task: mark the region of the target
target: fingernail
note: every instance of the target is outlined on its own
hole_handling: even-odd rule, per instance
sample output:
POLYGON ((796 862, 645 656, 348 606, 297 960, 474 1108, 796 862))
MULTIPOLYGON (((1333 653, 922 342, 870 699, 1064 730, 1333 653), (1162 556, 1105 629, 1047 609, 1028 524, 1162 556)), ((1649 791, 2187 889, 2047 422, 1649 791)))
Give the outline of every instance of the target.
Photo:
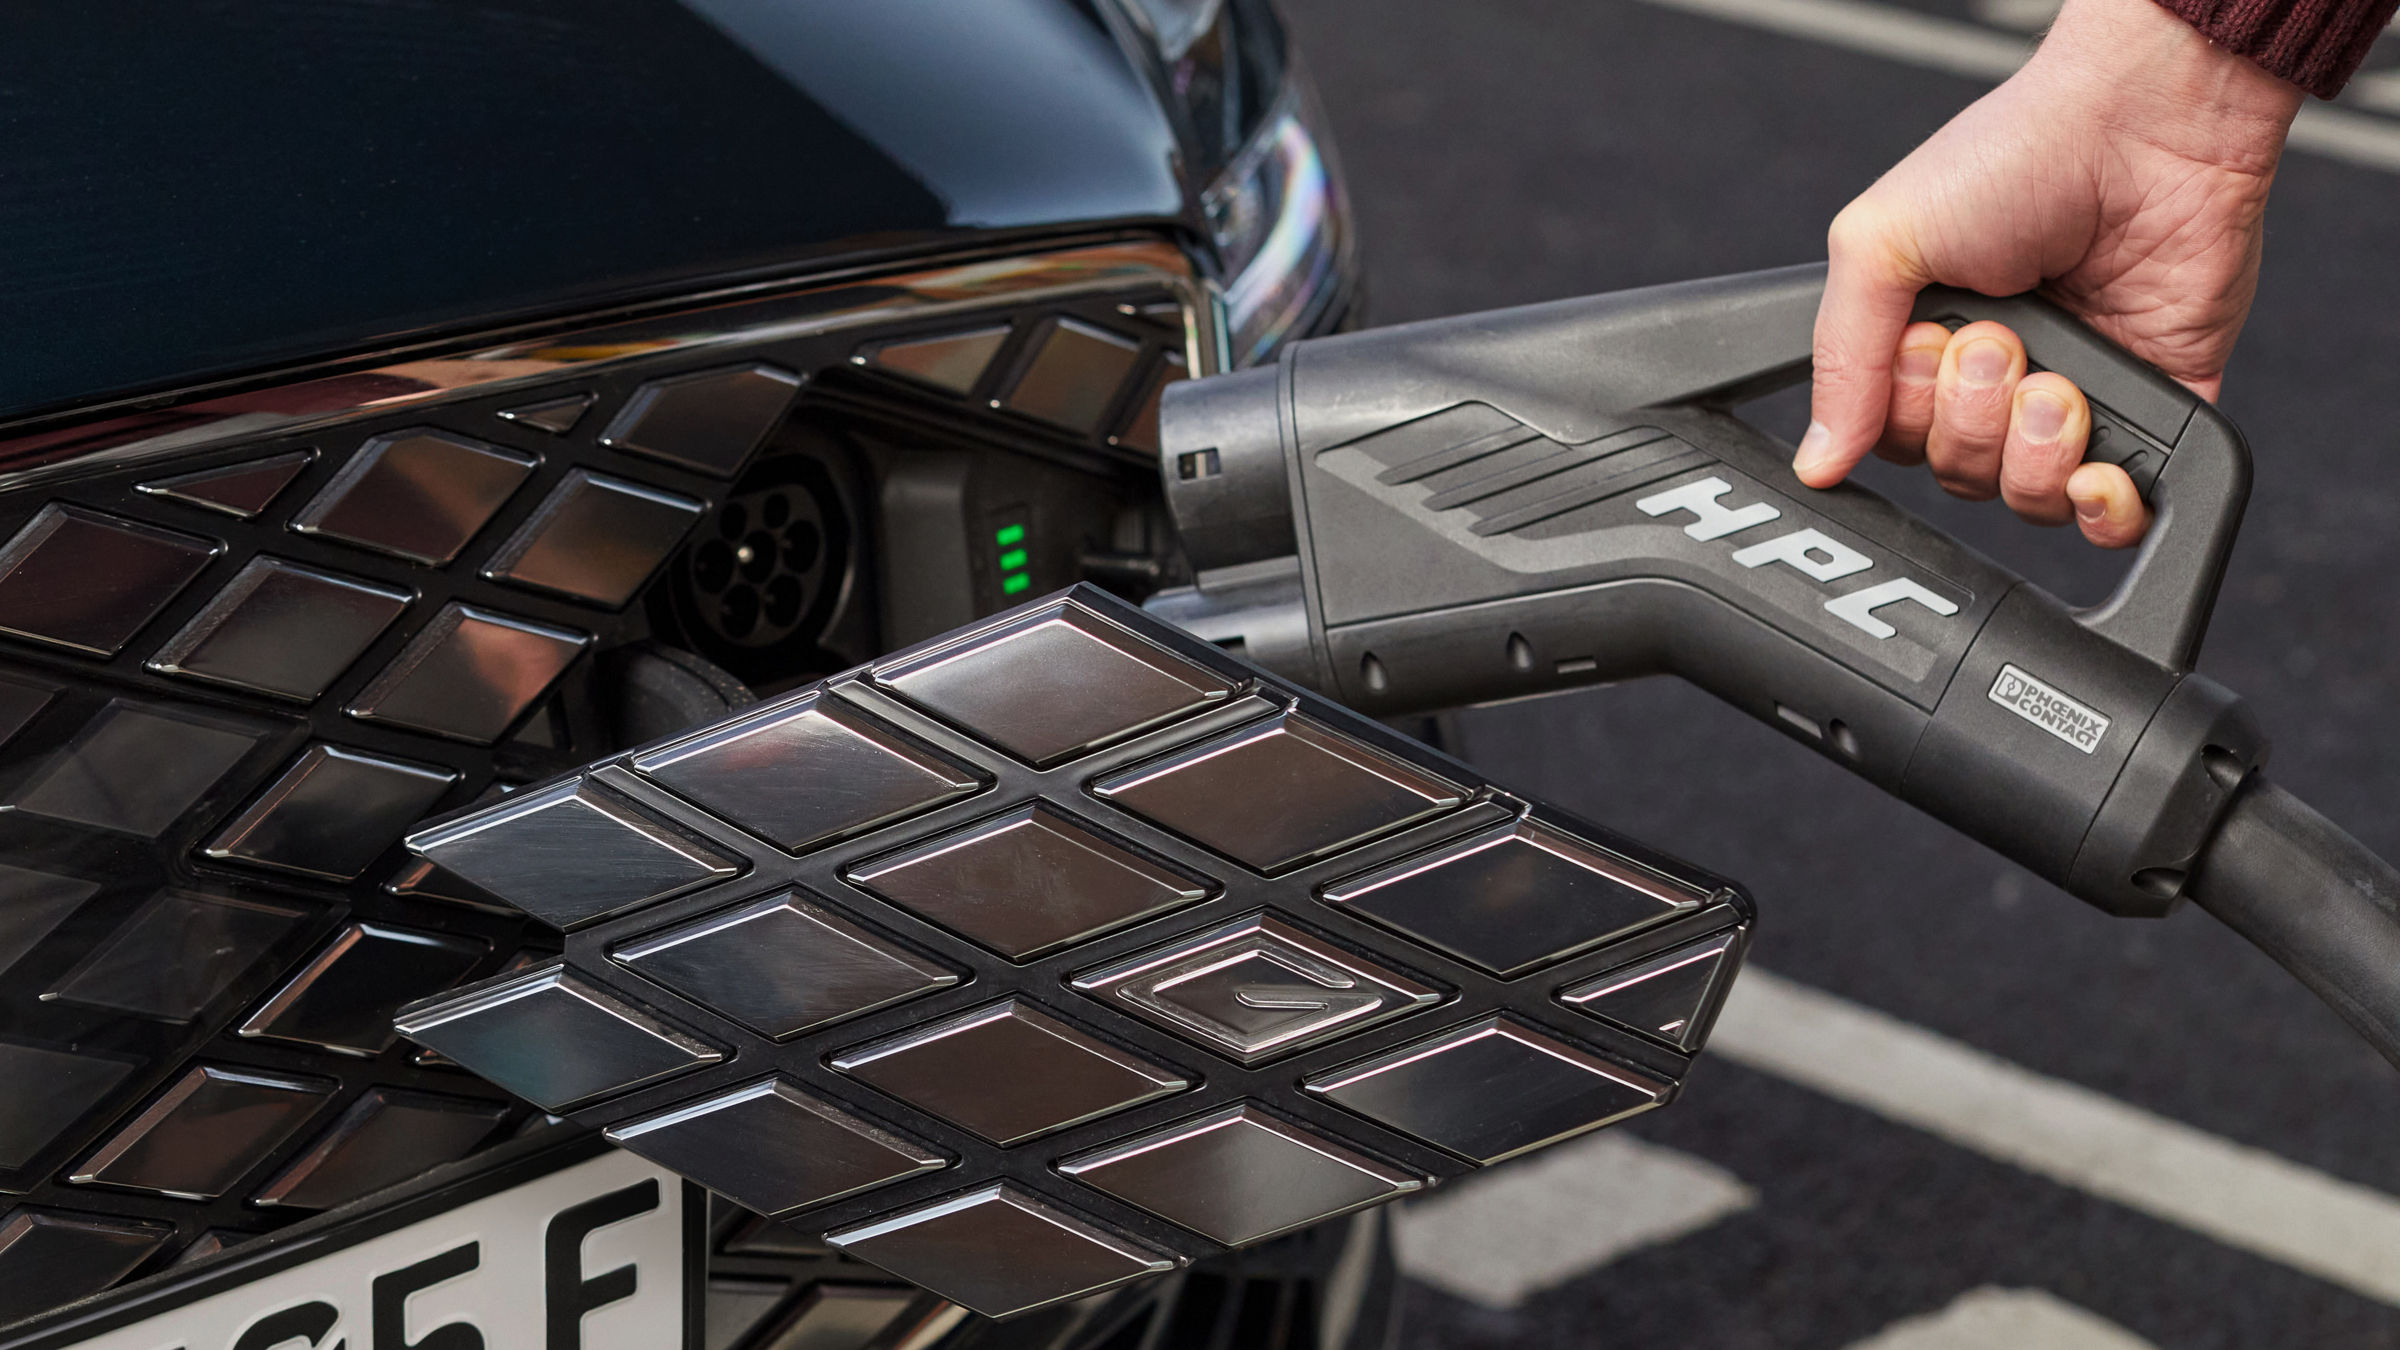
POLYGON ((2008 350, 1996 341, 1983 339, 1971 343, 1961 352, 1959 366, 1962 377, 1969 383, 1981 386, 1996 385, 2004 379, 2012 362, 2008 350))
POLYGON ((1804 475, 1821 466, 1830 456, 1830 430, 1820 422, 1812 421, 1796 449, 1793 466, 1796 473, 1804 475))
POLYGON ((1900 378, 1916 381, 1930 380, 1937 377, 1942 353, 1940 348, 1919 347, 1904 349, 1900 352, 1895 364, 1896 373, 1900 378))
POLYGON ((2069 413, 2068 405, 2054 394, 2039 390, 2025 393, 2020 400, 2017 419, 2020 430, 2028 441, 2045 443, 2055 441, 2063 429, 2069 413))
POLYGON ((2106 512, 2105 501, 2096 498, 2075 501, 2075 509, 2078 520, 2086 524, 2098 524, 2105 518, 2106 512))

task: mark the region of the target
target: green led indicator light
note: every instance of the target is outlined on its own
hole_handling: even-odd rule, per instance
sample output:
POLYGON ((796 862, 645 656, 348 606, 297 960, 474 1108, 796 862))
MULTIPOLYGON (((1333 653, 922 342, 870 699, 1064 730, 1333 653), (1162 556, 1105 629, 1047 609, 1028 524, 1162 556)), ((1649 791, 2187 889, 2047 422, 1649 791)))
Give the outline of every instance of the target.
POLYGON ((1030 530, 1026 523, 1018 522, 997 526, 992 537, 998 547, 997 563, 1001 574, 999 587, 1005 596, 1016 596, 1029 590, 1033 584, 1029 574, 1030 550, 1025 546, 1030 530))

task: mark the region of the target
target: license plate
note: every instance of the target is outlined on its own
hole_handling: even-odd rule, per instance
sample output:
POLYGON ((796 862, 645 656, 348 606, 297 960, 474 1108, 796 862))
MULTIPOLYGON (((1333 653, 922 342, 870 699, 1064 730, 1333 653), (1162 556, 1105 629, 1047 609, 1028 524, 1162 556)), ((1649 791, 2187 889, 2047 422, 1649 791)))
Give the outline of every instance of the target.
POLYGON ((705 1194, 670 1171, 583 1137, 357 1214, 335 1214, 250 1243, 179 1278, 172 1271, 46 1320, 0 1342, 0 1350, 681 1350, 698 1350, 705 1194))

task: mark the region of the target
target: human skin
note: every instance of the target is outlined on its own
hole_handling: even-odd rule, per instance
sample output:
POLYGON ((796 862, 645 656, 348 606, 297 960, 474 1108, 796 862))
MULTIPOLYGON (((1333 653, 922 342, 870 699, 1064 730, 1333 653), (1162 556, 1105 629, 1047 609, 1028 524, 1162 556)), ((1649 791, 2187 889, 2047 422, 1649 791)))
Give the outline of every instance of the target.
POLYGON ((2127 475, 2113 465, 2081 463, 2091 419, 2083 394, 2063 375, 2028 371, 2023 343, 2000 323, 1973 323, 1956 331, 1908 320, 1917 290, 1936 282, 2001 296, 2038 288, 2119 344, 2213 402, 2255 292, 2269 186, 2303 91, 2212 43, 2151 0, 2069 0, 2040 49, 2015 76, 1959 114, 1843 210, 1829 228, 1829 278, 1815 328, 1812 421, 1796 452, 1794 472, 1813 488, 1837 484, 1870 452, 1903 464, 1925 463, 1951 494, 1976 501, 1999 497, 2024 520, 2055 526, 2073 520, 2092 544, 2117 549, 2139 541, 2150 519, 2127 475))

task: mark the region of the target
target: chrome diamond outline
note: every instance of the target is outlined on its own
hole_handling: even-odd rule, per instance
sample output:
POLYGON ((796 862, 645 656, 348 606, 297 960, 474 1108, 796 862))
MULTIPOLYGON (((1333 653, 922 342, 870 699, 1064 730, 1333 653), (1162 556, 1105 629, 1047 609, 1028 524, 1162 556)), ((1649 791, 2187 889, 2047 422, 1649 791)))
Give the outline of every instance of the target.
POLYGON ((1069 981, 1075 989, 1103 1000, 1121 1003, 1152 1020, 1195 1039, 1195 1044, 1249 1066, 1352 1033, 1441 1001, 1441 992, 1317 939, 1263 912, 1167 945, 1125 961, 1078 974, 1069 981), (1262 988, 1250 984, 1234 991, 1233 997, 1252 1011, 1316 1013, 1314 1017, 1283 1020, 1268 1031, 1248 1031, 1173 992, 1254 957, 1289 973, 1293 984, 1262 988))

